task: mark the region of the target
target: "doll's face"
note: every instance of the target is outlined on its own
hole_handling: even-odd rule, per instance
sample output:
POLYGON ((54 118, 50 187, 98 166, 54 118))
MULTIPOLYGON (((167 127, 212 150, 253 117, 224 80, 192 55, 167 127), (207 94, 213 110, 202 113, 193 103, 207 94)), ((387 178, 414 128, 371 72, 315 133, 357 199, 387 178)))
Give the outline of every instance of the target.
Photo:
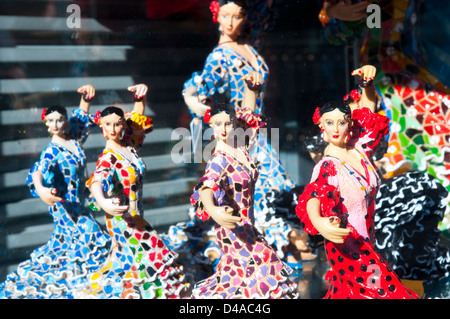
POLYGON ((245 16, 242 13, 241 7, 233 3, 229 3, 222 6, 219 11, 218 17, 218 21, 222 33, 231 37, 232 38, 237 37, 239 34, 242 26, 245 20, 245 16))
POLYGON ((230 119, 230 115, 224 112, 221 112, 211 117, 209 124, 213 129, 214 135, 215 138, 223 141, 226 142, 232 137, 232 135, 234 124, 232 120, 230 119))
POLYGON ((48 127, 48 132, 52 135, 56 135, 62 137, 66 136, 66 129, 68 125, 68 122, 66 117, 62 114, 56 111, 53 112, 45 116, 45 122, 48 127))
POLYGON ((349 133, 349 129, 350 125, 349 120, 349 115, 345 114, 338 109, 334 109, 334 110, 323 114, 321 118, 321 122, 320 126, 324 129, 324 140, 338 146, 342 146, 346 144, 346 139, 349 133))
POLYGON ((103 132, 103 136, 109 140, 112 140, 117 142, 121 140, 125 127, 125 123, 123 118, 118 115, 113 113, 108 115, 101 118, 100 127, 102 128, 103 132))

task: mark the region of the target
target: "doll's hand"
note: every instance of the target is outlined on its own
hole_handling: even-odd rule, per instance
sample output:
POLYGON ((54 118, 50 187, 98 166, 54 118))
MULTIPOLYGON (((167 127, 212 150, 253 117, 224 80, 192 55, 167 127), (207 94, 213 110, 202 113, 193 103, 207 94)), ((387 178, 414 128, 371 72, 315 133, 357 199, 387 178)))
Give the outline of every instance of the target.
POLYGON ((62 197, 56 196, 57 192, 56 189, 52 188, 42 187, 36 187, 36 192, 43 202, 50 206, 52 206, 59 202, 63 201, 62 197))
POLYGON ((326 239, 332 242, 337 243, 344 243, 344 237, 350 234, 351 230, 347 228, 340 228, 340 219, 336 217, 320 217, 314 224, 319 233, 326 239))
POLYGON ((366 17, 367 11, 366 13, 367 7, 371 3, 367 1, 353 4, 349 1, 343 1, 339 0, 336 4, 329 4, 325 9, 327 14, 329 18, 333 18, 344 21, 357 21, 361 20, 366 17))
POLYGON ((83 95, 83 99, 87 102, 89 102, 94 98, 95 94, 95 89, 92 85, 88 84, 86 84, 76 90, 78 91, 76 92, 84 94, 83 95))
POLYGON ((109 214, 115 216, 122 216, 124 212, 128 210, 129 206, 123 205, 118 205, 117 200, 116 198, 110 198, 106 199, 103 199, 99 204, 104 211, 109 214))
POLYGON ((260 89, 262 83, 261 74, 258 72, 253 71, 243 76, 243 79, 247 85, 248 88, 252 91, 256 91, 260 89))
POLYGON ((227 228, 232 229, 236 228, 236 223, 240 223, 241 219, 240 217, 233 216, 233 209, 228 206, 220 206, 215 208, 208 211, 208 212, 213 219, 220 225, 227 228))
POLYGON ((360 80, 362 80, 366 82, 373 81, 375 77, 376 73, 376 67, 375 67, 371 65, 364 65, 363 67, 356 69, 352 71, 351 75, 360 77, 360 80))
POLYGON ((127 88, 129 90, 127 91, 133 92, 135 93, 134 98, 135 100, 139 100, 143 99, 146 95, 148 91, 148 86, 145 84, 136 84, 138 85, 131 86, 127 88))

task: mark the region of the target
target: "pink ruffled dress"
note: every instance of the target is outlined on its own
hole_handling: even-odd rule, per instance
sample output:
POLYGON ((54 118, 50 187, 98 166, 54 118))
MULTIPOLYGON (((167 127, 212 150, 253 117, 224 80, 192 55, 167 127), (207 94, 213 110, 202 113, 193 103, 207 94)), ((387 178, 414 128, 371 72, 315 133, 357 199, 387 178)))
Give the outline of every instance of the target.
POLYGON ((352 117, 353 122, 352 131, 352 137, 349 142, 354 144, 354 151, 361 157, 361 161, 364 171, 360 172, 347 163, 333 156, 326 156, 315 166, 310 183, 306 187, 304 193, 300 196, 296 211, 298 216, 304 224, 304 230, 313 235, 319 234, 317 230, 310 221, 306 208, 308 200, 312 198, 318 198, 321 203, 321 215, 325 217, 338 216, 341 221, 341 227, 351 228, 351 233, 345 237, 343 244, 338 244, 325 240, 325 249, 331 268, 327 275, 330 282, 330 286, 325 298, 330 299, 360 298, 408 299, 417 298, 416 294, 403 285, 394 272, 381 255, 375 252, 372 242, 374 238, 373 216, 375 208, 375 199, 380 183, 380 179, 370 159, 371 154, 383 136, 388 132, 389 119, 382 115, 373 113, 367 108, 353 110, 352 117))

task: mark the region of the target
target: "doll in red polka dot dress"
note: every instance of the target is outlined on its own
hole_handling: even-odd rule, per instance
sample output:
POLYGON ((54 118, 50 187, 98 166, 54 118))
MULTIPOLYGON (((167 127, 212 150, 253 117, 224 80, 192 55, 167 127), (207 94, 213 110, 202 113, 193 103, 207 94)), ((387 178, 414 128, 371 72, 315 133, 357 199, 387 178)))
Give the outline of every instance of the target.
POLYGON ((341 101, 332 101, 316 109, 313 119, 323 133, 324 141, 328 142, 323 158, 314 168, 310 184, 306 186, 304 193, 300 196, 296 211, 304 226, 305 231, 314 235, 320 233, 325 239, 325 250, 331 268, 327 275, 330 285, 325 299, 365 298, 370 299, 410 299, 417 298, 416 294, 403 285, 388 263, 375 251, 372 243, 374 238, 373 217, 376 196, 380 183, 380 179, 371 161, 371 155, 381 139, 389 131, 389 121, 387 117, 374 112, 376 104, 376 94, 372 84, 376 71, 375 67, 366 65, 351 74, 360 77, 360 90, 353 91, 341 101))

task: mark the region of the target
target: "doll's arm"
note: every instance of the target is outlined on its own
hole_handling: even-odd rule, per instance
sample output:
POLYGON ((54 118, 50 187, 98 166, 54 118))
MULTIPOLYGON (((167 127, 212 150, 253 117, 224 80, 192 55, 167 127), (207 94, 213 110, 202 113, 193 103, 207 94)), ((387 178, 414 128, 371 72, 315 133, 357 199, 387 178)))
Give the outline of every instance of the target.
POLYGON ((340 221, 338 217, 322 217, 320 213, 320 203, 319 199, 315 198, 310 198, 307 203, 307 213, 312 224, 323 237, 328 240, 335 243, 343 243, 345 238, 342 238, 350 233, 350 229, 340 227, 340 221))
POLYGON ((128 91, 133 92, 135 93, 134 97, 135 101, 133 111, 140 115, 144 115, 146 100, 146 95, 148 91, 148 88, 146 84, 139 84, 132 86, 128 87, 128 91))
POLYGON ((374 113, 376 109, 377 99, 375 88, 373 83, 376 73, 376 68, 371 65, 365 65, 362 67, 354 70, 352 73, 353 76, 359 76, 360 85, 362 89, 361 96, 359 104, 360 108, 365 107, 369 109, 374 113))
POLYGON ((242 104, 242 108, 249 108, 253 113, 255 110, 256 106, 256 102, 257 92, 260 88, 262 81, 261 76, 259 72, 251 72, 242 77, 244 78, 243 79, 246 84, 244 94, 244 99, 242 104))
POLYGON ((128 210, 128 206, 124 205, 123 206, 119 205, 118 205, 114 202, 114 198, 105 198, 102 186, 102 183, 99 181, 94 181, 90 186, 89 188, 92 195, 98 203, 103 210, 107 213, 114 216, 122 216, 123 213, 127 210, 128 210))
POLYGON ((56 196, 56 193, 54 188, 50 188, 43 186, 42 182, 43 176, 41 172, 37 170, 30 174, 34 183, 35 191, 44 203, 45 202, 47 205, 52 206, 56 204, 56 202, 64 201, 61 197, 56 196))
POLYGON ((230 229, 234 229, 236 227, 236 223, 240 222, 241 218, 232 215, 233 211, 232 207, 226 206, 216 206, 213 199, 214 195, 212 189, 208 188, 204 188, 199 191, 199 199, 202 201, 204 209, 218 224, 222 226, 230 229))
POLYGON ((81 87, 77 89, 77 92, 83 94, 80 101, 79 108, 80 108, 87 113, 89 113, 90 103, 93 98, 94 98, 95 94, 95 89, 92 85, 88 84, 86 84, 81 87))
POLYGON ((197 92, 197 87, 192 85, 184 90, 183 92, 183 96, 184 100, 190 111, 199 117, 203 117, 209 108, 205 103, 204 105, 204 101, 206 101, 206 96, 198 95, 197 92))

